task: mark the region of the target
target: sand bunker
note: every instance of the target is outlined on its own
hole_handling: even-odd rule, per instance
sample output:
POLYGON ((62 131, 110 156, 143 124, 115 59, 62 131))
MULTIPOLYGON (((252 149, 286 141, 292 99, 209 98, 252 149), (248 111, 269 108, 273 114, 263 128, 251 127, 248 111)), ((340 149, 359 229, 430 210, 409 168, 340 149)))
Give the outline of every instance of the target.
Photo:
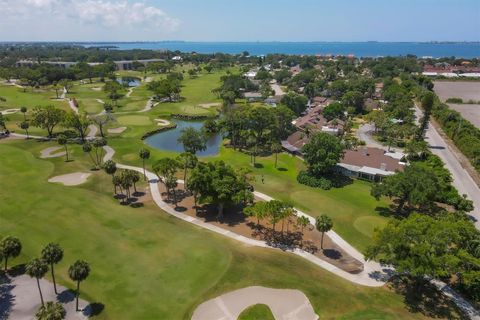
POLYGON ((155 122, 156 120, 158 126, 166 126, 170 125, 170 122, 166 120, 162 119, 155 119, 155 122))
POLYGON ((66 186, 74 186, 82 184, 86 182, 91 173, 90 173, 74 172, 76 173, 72 173, 53 177, 48 180, 48 182, 57 183, 61 183, 65 185, 66 186))
POLYGON ((100 91, 103 89, 100 87, 92 87, 91 89, 94 91, 100 91))
POLYGON ((288 289, 272 289, 258 286, 254 286, 233 291, 203 303, 193 312, 192 320, 201 320, 205 319, 214 320, 232 320, 237 319, 241 312, 250 306, 258 304, 264 304, 270 307, 275 319, 310 320, 317 320, 319 316, 315 314, 314 310, 307 297, 301 291, 288 289))
POLYGON ((7 110, 0 111, 1 114, 3 115, 7 115, 16 113, 20 111, 20 109, 5 109, 7 110))
POLYGON ((128 128, 126 127, 121 127, 117 128, 112 128, 107 130, 109 134, 110 133, 115 134, 119 134, 123 132, 128 128))
POLYGON ((221 103, 202 103, 204 104, 200 104, 197 106, 204 108, 216 107, 221 105, 221 103))
POLYGON ((52 158, 61 157, 66 155, 66 153, 65 151, 54 153, 57 151, 61 149, 63 149, 63 147, 50 147, 41 151, 41 156, 39 156, 43 159, 48 158, 52 158))

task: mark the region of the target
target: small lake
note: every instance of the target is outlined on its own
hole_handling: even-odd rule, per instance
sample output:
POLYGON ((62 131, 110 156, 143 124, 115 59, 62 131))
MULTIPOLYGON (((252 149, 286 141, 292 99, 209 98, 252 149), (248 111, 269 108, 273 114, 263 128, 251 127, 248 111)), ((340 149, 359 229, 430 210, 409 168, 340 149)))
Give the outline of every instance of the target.
MULTIPOLYGON (((144 140, 150 146, 162 150, 176 152, 180 153, 184 151, 183 146, 176 141, 180 136, 182 130, 188 127, 192 127, 198 130, 202 129, 203 125, 203 121, 195 121, 173 120, 178 126, 174 129, 173 129, 158 133, 149 137, 144 140)), ((197 156, 209 156, 218 155, 222 141, 222 137, 221 134, 213 134, 208 137, 206 145, 207 149, 203 151, 197 153, 197 156)))
POLYGON ((122 85, 128 85, 128 87, 136 87, 140 86, 141 82, 141 80, 137 78, 131 77, 120 77, 122 78, 117 78, 117 82, 122 85))

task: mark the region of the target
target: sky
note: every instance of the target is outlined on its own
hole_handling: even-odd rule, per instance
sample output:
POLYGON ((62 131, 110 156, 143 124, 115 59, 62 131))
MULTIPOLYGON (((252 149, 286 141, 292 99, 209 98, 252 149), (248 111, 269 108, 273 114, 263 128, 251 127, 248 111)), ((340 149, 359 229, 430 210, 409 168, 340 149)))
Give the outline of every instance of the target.
POLYGON ((480 0, 251 0, 44 0, 0 0, 0 41, 151 41, 174 40, 197 41, 475 41, 480 41, 480 0))

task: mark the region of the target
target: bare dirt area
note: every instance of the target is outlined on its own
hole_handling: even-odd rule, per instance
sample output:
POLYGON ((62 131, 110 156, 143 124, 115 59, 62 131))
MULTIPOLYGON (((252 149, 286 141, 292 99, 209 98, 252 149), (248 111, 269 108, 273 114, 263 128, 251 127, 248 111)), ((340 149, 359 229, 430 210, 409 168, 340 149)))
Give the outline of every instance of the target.
POLYGON ((455 110, 461 113, 463 117, 474 125, 478 128, 480 128, 480 104, 448 104, 450 108, 455 110))
MULTIPOLYGON (((363 264, 352 257, 337 245, 325 233, 322 250, 321 243, 322 234, 315 229, 312 225, 305 227, 302 232, 301 228, 296 225, 296 216, 292 217, 289 221, 281 222, 277 223, 274 231, 270 222, 267 219, 258 221, 256 218, 249 217, 244 214, 241 206, 233 206, 226 208, 222 218, 217 218, 217 207, 212 205, 199 205, 196 211, 193 197, 183 189, 183 185, 180 184, 176 191, 177 204, 176 208, 173 199, 173 194, 168 195, 163 184, 159 184, 163 200, 176 210, 190 216, 202 219, 203 221, 243 236, 254 239, 266 241, 269 245, 280 248, 291 249, 297 247, 309 252, 329 263, 349 273, 358 273, 363 271, 363 264)), ((259 198, 255 201, 261 201, 259 198)))
POLYGON ((441 100, 441 101, 445 102, 448 98, 452 98, 454 97, 458 98, 462 98, 465 102, 469 100, 473 100, 477 101, 480 100, 480 82, 470 81, 434 81, 434 90, 441 100))

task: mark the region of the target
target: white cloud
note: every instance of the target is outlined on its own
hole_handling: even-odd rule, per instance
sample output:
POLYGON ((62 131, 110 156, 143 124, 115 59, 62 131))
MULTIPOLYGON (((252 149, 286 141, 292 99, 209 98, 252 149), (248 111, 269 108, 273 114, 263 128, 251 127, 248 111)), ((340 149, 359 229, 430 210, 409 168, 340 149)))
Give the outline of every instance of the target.
POLYGON ((2 15, 0 22, 0 40, 11 38, 15 34, 22 35, 22 38, 29 38, 27 34, 32 34, 32 39, 36 39, 41 36, 40 32, 43 32, 45 38, 59 38, 69 34, 75 39, 111 39, 114 35, 118 38, 122 34, 131 39, 134 34, 136 38, 151 38, 156 39, 173 34, 178 28, 180 24, 179 20, 169 15, 157 6, 147 4, 144 0, 122 0, 118 1, 112 0, 0 0, 0 11, 2 15))

